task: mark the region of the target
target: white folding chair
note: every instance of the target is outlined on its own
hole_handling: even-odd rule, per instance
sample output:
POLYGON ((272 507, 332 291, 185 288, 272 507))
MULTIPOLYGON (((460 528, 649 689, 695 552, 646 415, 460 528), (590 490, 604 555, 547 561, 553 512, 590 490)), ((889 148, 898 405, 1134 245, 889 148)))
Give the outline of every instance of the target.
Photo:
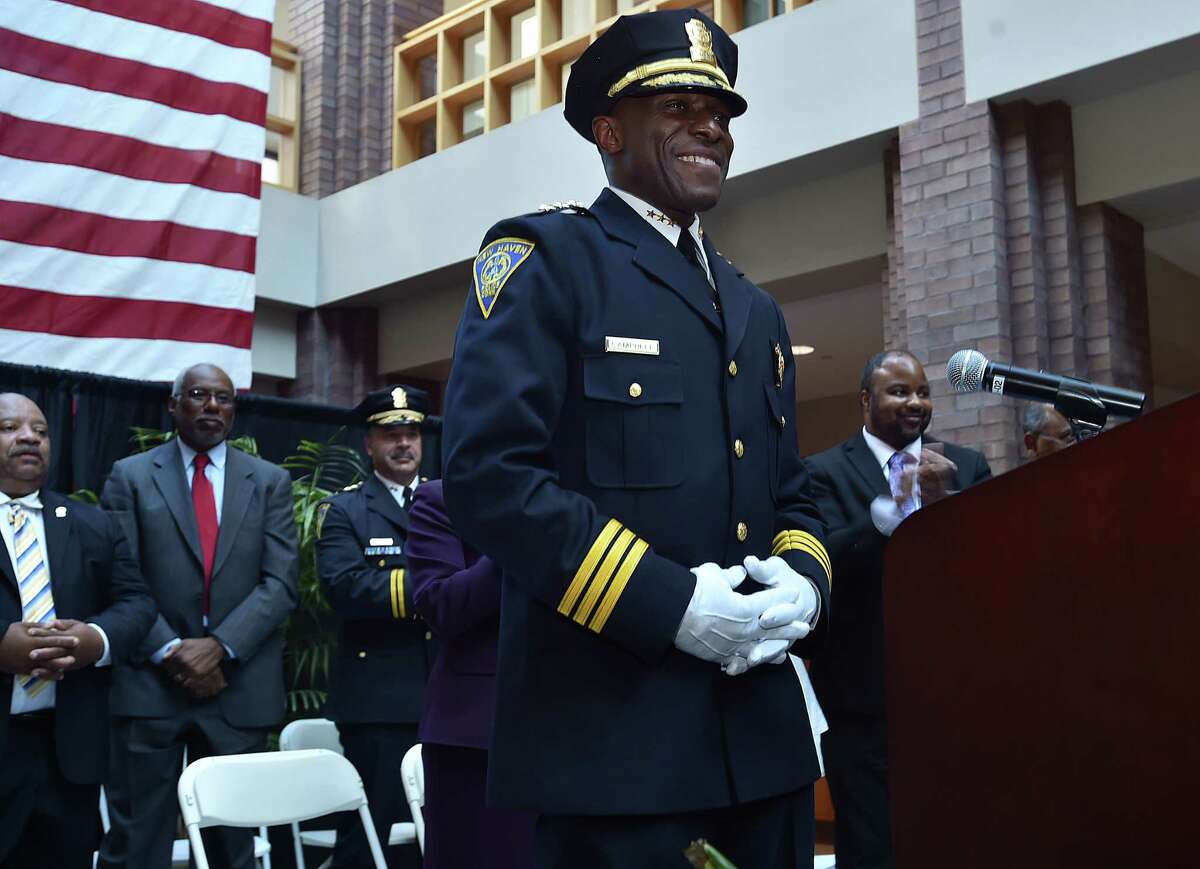
POLYGON ((835 855, 814 855, 814 869, 836 869, 836 862, 835 855))
MULTIPOLYGON (((280 750, 284 752, 319 748, 343 754, 336 724, 331 720, 321 718, 317 719, 300 719, 289 723, 280 734, 280 750)), ((336 829, 299 830, 299 823, 292 823, 295 858, 297 869, 307 869, 303 854, 303 847, 333 849, 336 843, 336 829)), ((406 822, 393 823, 389 831, 388 846, 420 842, 414 823, 406 822)))
POLYGON ((387 869, 358 772, 346 759, 328 749, 206 757, 196 761, 185 769, 178 783, 178 797, 194 860, 198 869, 209 869, 200 830, 212 826, 252 827, 289 824, 337 812, 357 810, 377 869, 387 869))
MULTIPOLYGON (((254 856, 261 869, 271 869, 270 846, 268 834, 265 826, 259 826, 258 834, 254 836, 254 856)), ((171 862, 173 868, 178 867, 185 869, 189 865, 190 847, 187 839, 175 839, 172 844, 172 851, 171 862)), ((108 809, 107 798, 103 785, 100 789, 99 808, 103 834, 108 834, 110 827, 110 819, 108 809)), ((93 867, 98 863, 98 850, 93 854, 93 867)))
POLYGON ((424 779, 421 743, 417 743, 406 752, 401 763, 401 774, 406 798, 414 824, 416 837, 421 853, 424 853, 424 831, 425 827, 423 819, 424 793, 424 779))

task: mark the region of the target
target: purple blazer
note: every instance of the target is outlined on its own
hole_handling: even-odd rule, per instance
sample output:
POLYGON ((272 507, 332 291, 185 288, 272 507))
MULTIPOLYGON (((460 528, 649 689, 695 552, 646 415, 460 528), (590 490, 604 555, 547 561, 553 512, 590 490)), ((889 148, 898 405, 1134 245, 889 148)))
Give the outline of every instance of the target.
POLYGON ((439 650, 428 680, 418 737, 421 742, 487 749, 489 743, 494 709, 497 638, 499 626, 501 574, 493 562, 470 547, 454 532, 447 515, 440 480, 424 483, 416 489, 410 512, 406 550, 414 608, 438 636, 439 650))

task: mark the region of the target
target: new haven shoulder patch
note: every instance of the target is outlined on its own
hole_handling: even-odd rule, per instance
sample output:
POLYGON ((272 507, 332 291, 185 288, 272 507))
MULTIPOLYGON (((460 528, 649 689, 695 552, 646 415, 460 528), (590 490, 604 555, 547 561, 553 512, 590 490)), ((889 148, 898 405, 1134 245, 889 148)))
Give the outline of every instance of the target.
POLYGON ((473 270, 475 289, 478 302, 484 318, 488 318, 500 293, 508 279, 518 267, 528 260, 535 246, 533 242, 526 239, 507 237, 490 242, 476 257, 473 270))

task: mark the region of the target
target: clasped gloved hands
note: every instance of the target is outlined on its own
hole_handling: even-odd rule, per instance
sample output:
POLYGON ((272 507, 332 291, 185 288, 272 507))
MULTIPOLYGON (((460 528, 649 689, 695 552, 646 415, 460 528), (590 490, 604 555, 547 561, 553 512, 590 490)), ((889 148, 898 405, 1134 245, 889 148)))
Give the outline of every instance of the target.
MULTIPOLYGON (((743 562, 745 571, 748 576, 771 591, 786 590, 788 603, 779 605, 768 613, 764 613, 763 619, 775 626, 785 617, 793 617, 790 627, 795 631, 795 639, 803 639, 811 630, 820 603, 815 586, 810 580, 795 571, 781 557, 773 556, 764 561, 749 555, 743 562)), ((777 638, 767 638, 723 661, 722 668, 728 675, 737 675, 762 663, 778 664, 787 660, 787 652, 794 640, 783 641, 777 638)))
MULTIPOLYGON (((751 562, 747 558, 747 568, 736 566, 723 569, 713 562, 691 569, 697 580, 694 593, 677 631, 674 642, 677 648, 702 660, 721 663, 727 673, 736 674, 748 670, 751 657, 758 663, 766 659, 766 655, 786 657, 786 650, 794 641, 808 635, 810 628, 808 621, 815 610, 815 602, 807 602, 795 584, 775 570, 764 570, 761 562, 754 558, 754 571, 773 580, 768 583, 754 576, 758 582, 772 586, 749 595, 738 594, 735 590, 745 579, 751 562)), ((793 572, 808 589, 816 601, 808 582, 793 572)))

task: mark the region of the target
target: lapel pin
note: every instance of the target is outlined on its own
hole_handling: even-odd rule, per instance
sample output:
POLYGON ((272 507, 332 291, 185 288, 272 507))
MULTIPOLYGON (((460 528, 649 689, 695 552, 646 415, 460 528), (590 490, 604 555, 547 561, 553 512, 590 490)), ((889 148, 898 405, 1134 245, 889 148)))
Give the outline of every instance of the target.
POLYGON ((67 507, 60 505, 55 508, 55 514, 56 518, 65 518, 67 514, 67 507))

